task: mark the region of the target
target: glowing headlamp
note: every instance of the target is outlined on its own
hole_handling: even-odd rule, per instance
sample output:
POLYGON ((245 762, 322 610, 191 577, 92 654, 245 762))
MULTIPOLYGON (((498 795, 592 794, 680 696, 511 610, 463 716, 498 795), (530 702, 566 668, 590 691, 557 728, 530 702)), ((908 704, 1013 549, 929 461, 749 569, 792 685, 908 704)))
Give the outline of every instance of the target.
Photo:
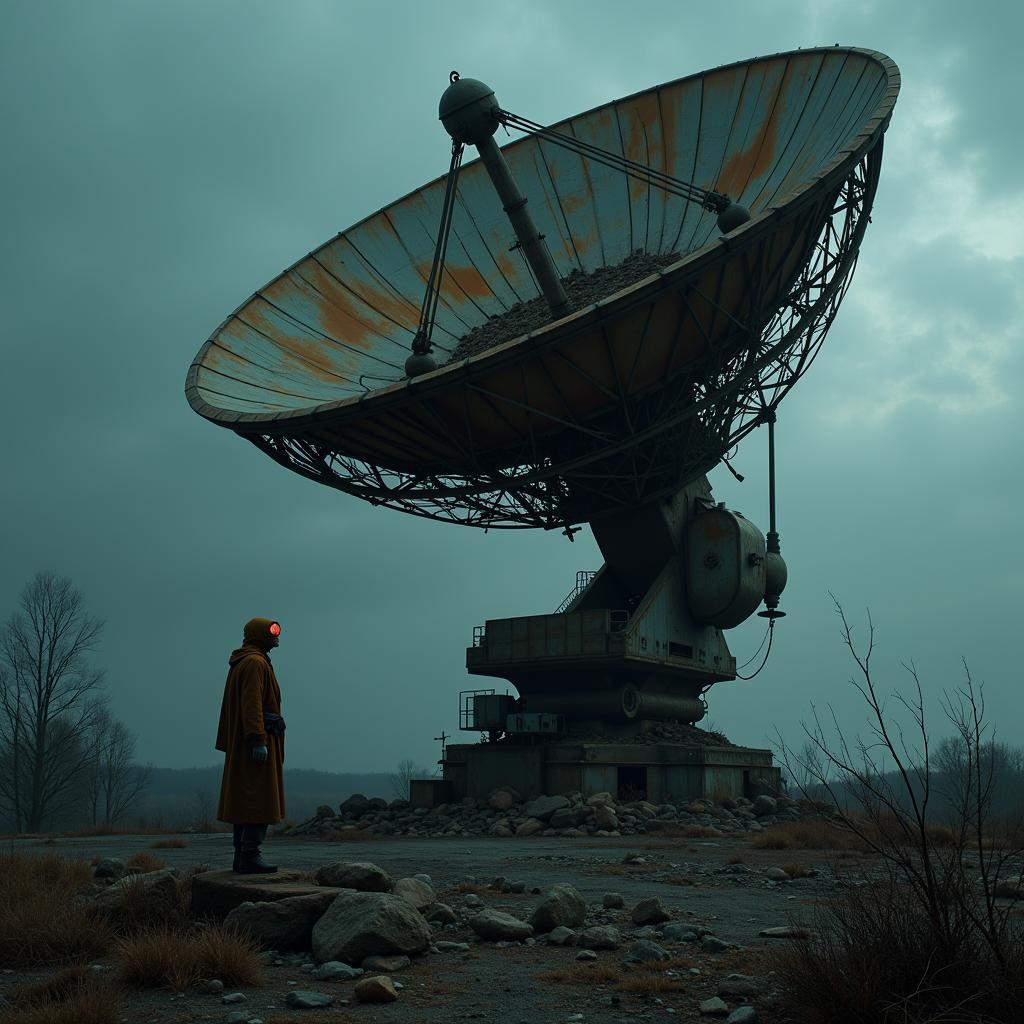
POLYGON ((281 626, 276 622, 272 622, 269 627, 269 632, 272 636, 277 637, 281 634, 281 626))

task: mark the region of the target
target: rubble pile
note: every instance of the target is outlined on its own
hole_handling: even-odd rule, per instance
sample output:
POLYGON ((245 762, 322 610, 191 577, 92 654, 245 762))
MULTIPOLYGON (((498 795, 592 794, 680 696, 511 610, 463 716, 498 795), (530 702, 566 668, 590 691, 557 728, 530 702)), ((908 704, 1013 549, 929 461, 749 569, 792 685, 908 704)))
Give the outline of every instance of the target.
POLYGON ((654 833, 681 834, 693 829, 706 836, 737 834, 759 831, 769 824, 796 819, 806 814, 820 815, 820 810, 786 796, 726 799, 719 801, 705 799, 679 804, 654 804, 645 800, 619 801, 609 793, 599 793, 586 798, 579 792, 524 800, 510 787, 493 790, 486 801, 470 798, 429 808, 413 806, 406 800, 387 801, 355 794, 340 804, 337 812, 323 804, 312 818, 294 826, 278 826, 275 834, 300 837, 322 837, 364 831, 377 835, 428 837, 486 836, 505 838, 538 835, 546 837, 630 836, 654 833))

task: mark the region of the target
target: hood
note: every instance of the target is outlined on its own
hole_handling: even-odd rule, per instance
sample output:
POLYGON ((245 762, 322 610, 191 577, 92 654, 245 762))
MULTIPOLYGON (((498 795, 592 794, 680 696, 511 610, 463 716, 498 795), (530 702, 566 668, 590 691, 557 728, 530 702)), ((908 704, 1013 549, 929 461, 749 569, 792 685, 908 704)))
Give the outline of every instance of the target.
POLYGON ((261 655, 269 660, 269 652, 272 647, 269 628, 277 620, 261 617, 257 617, 250 620, 245 624, 243 632, 243 645, 231 653, 229 664, 233 665, 242 658, 252 654, 261 655))

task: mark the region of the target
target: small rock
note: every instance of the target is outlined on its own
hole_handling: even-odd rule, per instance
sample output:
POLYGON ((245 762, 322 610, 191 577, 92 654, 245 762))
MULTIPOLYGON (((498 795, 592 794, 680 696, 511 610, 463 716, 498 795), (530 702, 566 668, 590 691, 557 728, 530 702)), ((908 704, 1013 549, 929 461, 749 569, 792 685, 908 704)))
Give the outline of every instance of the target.
POLYGON ((408 877, 399 879, 394 883, 393 890, 394 895, 404 899, 421 912, 429 908, 437 899, 431 886, 415 878, 408 877))
POLYGON ((577 936, 574 930, 564 926, 558 926, 550 931, 547 938, 548 945, 566 946, 575 945, 577 936))
POLYGON ((519 919, 510 914, 495 910, 486 910, 471 918, 469 922, 470 928, 483 939, 491 941, 520 941, 532 935, 534 930, 530 924, 519 919))
POLYGON ((311 976, 314 980, 323 981, 332 981, 336 980, 343 981, 352 980, 360 976, 364 973, 362 969, 353 967, 340 961, 327 961, 312 972, 311 976))
POLYGON ((621 909, 625 907, 623 896, 618 893, 604 893, 602 900, 602 906, 606 909, 621 909))
POLYGON ((244 993, 240 992, 235 992, 223 995, 221 1002, 226 1005, 238 1004, 246 1001, 246 997, 244 993))
POLYGON ((738 973, 734 973, 729 975, 719 983, 717 991, 719 996, 735 998, 753 998, 761 994, 765 988, 764 982, 754 977, 738 973))
POLYGON ((753 1006, 745 1005, 736 1008, 726 1019, 726 1024, 756 1024, 758 1019, 756 1010, 753 1006))
POLYGON ((470 949, 468 943, 444 940, 439 940, 434 945, 438 952, 466 952, 470 949))
POLYGON ((453 910, 448 905, 441 903, 435 903, 424 915, 427 921, 432 922, 436 922, 442 925, 451 924, 457 922, 457 916, 453 910))
POLYGON ((206 991, 212 994, 219 994, 223 992, 224 988, 224 983, 218 979, 211 979, 206 984, 206 991))
POLYGON ((720 997, 713 997, 702 1001, 699 1005, 699 1012, 704 1015, 725 1017, 730 1012, 727 1005, 720 997))
POLYGON ((313 1009, 326 1007, 334 1003, 334 996, 312 991, 293 990, 286 995, 285 1002, 289 1007, 297 1009, 313 1009))
POLYGON ((652 897, 641 900, 634 908, 631 916, 634 923, 638 925, 653 925, 669 920, 670 916, 662 905, 659 897, 652 897))
POLYGON ((628 959, 641 962, 659 961, 671 959, 671 954, 661 946, 649 940, 640 940, 630 947, 628 959))
POLYGON ((594 926, 584 930, 579 937, 578 944, 584 948, 593 949, 617 949, 621 942, 621 935, 618 929, 613 926, 594 926))
POLYGON ((466 893, 463 900, 465 906, 472 909, 482 908, 484 906, 484 902, 481 897, 474 893, 466 893))
POLYGON ((411 959, 407 956, 371 956, 364 959, 360 966, 365 972, 379 972, 387 974, 403 969, 411 964, 411 959))
POLYGON ((720 939, 712 935, 705 935, 701 941, 701 948, 707 952, 723 952, 733 948, 733 944, 720 939))
POLYGON ((398 1000, 398 993, 390 978, 383 975, 379 975, 369 978, 365 978, 356 983, 354 990, 355 995, 358 1000, 365 1003, 389 1003, 398 1000))
POLYGON ((804 938, 808 934, 806 930, 802 928, 794 926, 777 926, 763 929, 757 933, 759 937, 790 939, 795 938, 804 938))
POLYGON ((696 942, 698 938, 696 931, 690 926, 680 922, 669 922, 664 927, 661 934, 663 940, 670 943, 684 943, 696 942))
POLYGON ((764 871, 764 877, 772 881, 789 881, 790 877, 785 871, 777 867, 770 867, 764 871))
POLYGON ((578 961, 594 961, 598 959, 598 954, 591 950, 583 950, 574 958, 578 961))

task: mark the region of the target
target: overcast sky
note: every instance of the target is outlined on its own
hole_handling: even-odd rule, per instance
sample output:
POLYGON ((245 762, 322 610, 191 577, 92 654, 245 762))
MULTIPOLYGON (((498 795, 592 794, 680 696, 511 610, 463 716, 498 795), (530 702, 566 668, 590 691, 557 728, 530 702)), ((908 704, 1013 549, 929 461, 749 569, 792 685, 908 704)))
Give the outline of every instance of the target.
MULTIPOLYGON (((718 64, 803 46, 839 43, 883 50, 899 64, 904 82, 888 134, 878 197, 853 284, 817 364, 782 405, 777 432, 779 525, 790 578, 771 662, 753 682, 721 683, 710 692, 710 721, 736 742, 761 747, 779 730, 795 740, 813 705, 831 704, 851 732, 864 723, 828 591, 860 622, 869 606, 878 628, 877 673, 886 690, 903 681, 902 659, 916 661, 935 720, 940 690, 959 682, 966 657, 1004 740, 1024 744, 1019 648, 1024 610, 1024 554, 1021 546, 1024 198, 1021 169, 1021 4, 948 2, 855 3, 525 2, 66 2, 5 0, 0 28, 0 351, 0 413, 4 442, 0 538, 0 618, 14 609, 20 590, 39 568, 70 576, 106 625, 96 661, 106 668, 116 713, 138 734, 140 759, 172 767, 210 764, 228 653, 251 615, 278 617, 285 632, 275 659, 289 725, 289 767, 388 771, 403 757, 433 763, 440 731, 455 732, 466 645, 484 618, 550 611, 572 587, 575 571, 601 564, 589 532, 574 542, 536 531, 482 533, 381 510, 288 473, 240 438, 195 416, 182 395, 186 369, 206 336, 241 300, 326 238, 448 168, 449 142, 435 115, 450 69, 487 80, 507 107, 550 122, 598 104, 718 64)), ((714 471, 716 495, 766 528, 765 437, 756 432, 734 460, 746 483, 714 471)), ((741 663, 754 651, 764 624, 758 618, 728 634, 741 663)))

